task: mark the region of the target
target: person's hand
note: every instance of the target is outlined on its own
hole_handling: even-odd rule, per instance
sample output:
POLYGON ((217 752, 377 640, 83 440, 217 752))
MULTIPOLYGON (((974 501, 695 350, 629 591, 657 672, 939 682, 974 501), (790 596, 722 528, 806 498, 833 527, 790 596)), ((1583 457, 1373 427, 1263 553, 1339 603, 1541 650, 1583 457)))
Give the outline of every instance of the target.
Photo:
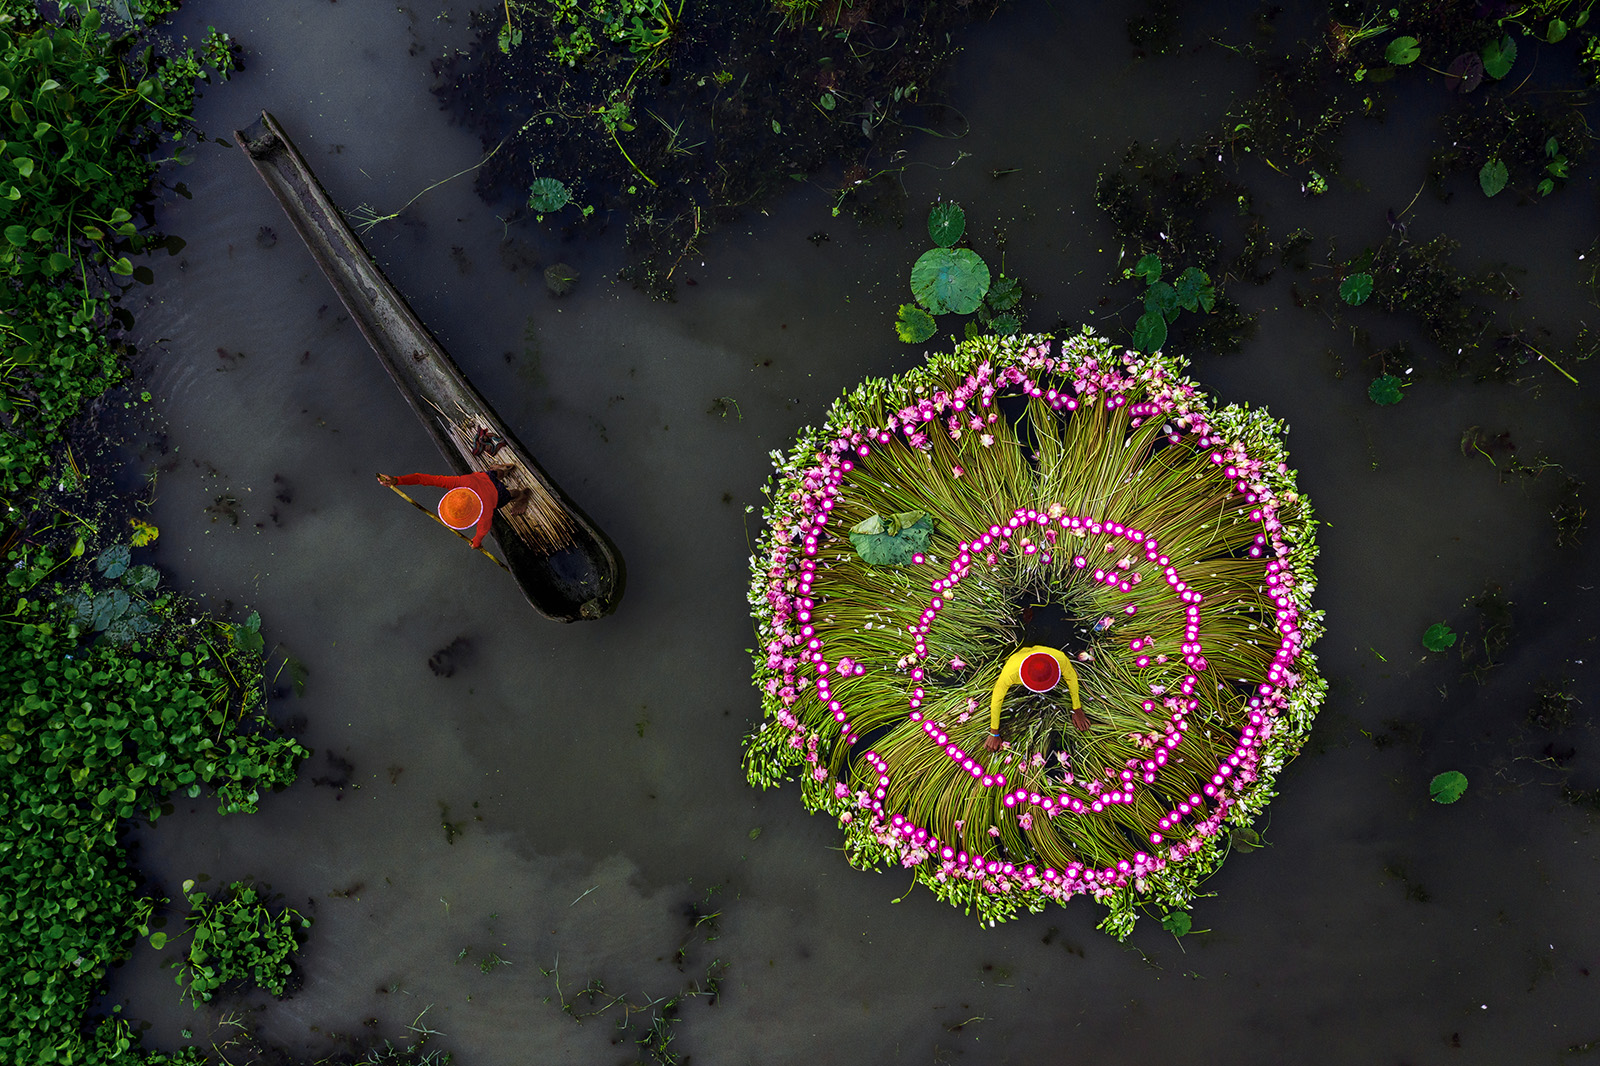
POLYGON ((1002 745, 1002 741, 1000 737, 992 734, 985 740, 985 747, 987 751, 994 752, 1000 750, 1002 745))
POLYGON ((377 474, 377 480, 383 485, 389 487, 393 487, 397 484, 395 477, 385 474, 377 474))

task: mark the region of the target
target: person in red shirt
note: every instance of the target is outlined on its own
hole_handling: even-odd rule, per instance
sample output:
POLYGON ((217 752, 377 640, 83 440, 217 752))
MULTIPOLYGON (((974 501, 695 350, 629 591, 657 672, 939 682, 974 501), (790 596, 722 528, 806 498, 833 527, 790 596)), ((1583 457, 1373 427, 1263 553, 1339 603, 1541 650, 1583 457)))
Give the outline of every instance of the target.
MULTIPOLYGON (((508 490, 501 484, 497 476, 511 471, 515 468, 507 463, 464 475, 431 475, 416 473, 398 476, 378 474, 379 482, 390 487, 401 485, 427 485, 451 490, 440 504, 440 518, 453 528, 463 528, 453 519, 461 512, 459 490, 468 492, 480 502, 471 547, 479 548, 492 526, 493 515, 497 507, 504 506, 508 515, 520 514, 527 510, 531 490, 524 488, 508 490)), ((464 516, 468 523, 472 522, 470 508, 464 516)))

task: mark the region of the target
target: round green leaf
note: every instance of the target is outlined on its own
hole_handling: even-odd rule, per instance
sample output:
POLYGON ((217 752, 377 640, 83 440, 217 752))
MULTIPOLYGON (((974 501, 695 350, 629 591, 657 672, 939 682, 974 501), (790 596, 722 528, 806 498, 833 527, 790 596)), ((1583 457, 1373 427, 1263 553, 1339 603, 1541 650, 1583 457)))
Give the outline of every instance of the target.
POLYGON ((1492 78, 1498 80, 1503 78, 1508 74, 1514 63, 1517 55, 1517 45, 1508 33, 1498 41, 1491 41, 1483 50, 1481 54, 1485 72, 1492 78))
POLYGON ((1416 37, 1402 36, 1392 40, 1386 48, 1385 57, 1390 64, 1397 65, 1408 65, 1416 61, 1420 55, 1419 43, 1416 37))
POLYGON ((1385 374, 1376 379, 1369 385, 1368 394, 1373 403, 1384 406, 1396 404, 1403 398, 1403 380, 1397 376, 1385 374))
POLYGON ((918 302, 932 314, 954 313, 969 314, 979 306, 990 286, 990 270, 977 254, 968 249, 941 248, 930 249, 919 258, 911 271, 911 289, 918 302))
POLYGON ((1460 799, 1467 789, 1469 780, 1460 771, 1446 771, 1434 777, 1430 783, 1430 795, 1435 802, 1446 804, 1453 803, 1460 799))
POLYGON ((1497 158, 1490 158, 1481 169, 1479 176, 1481 188, 1486 196, 1493 197, 1505 188, 1508 180, 1508 170, 1505 164, 1497 158))
POLYGON ((1160 313, 1169 324, 1179 312, 1179 298, 1174 286, 1166 282, 1158 282, 1149 286, 1144 297, 1144 304, 1147 310, 1160 313))
POLYGON ((1205 272, 1197 267, 1191 266, 1183 271, 1175 280, 1174 285, 1179 304, 1182 308, 1191 312, 1201 310, 1209 312, 1213 309, 1215 301, 1215 290, 1210 278, 1205 272))
POLYGON ((902 304, 899 309, 896 321, 896 332, 901 341, 914 344, 926 341, 936 332, 936 324, 934 319, 928 312, 913 304, 902 304))
POLYGON ((571 192, 563 182, 555 178, 546 177, 536 179, 530 184, 528 204, 529 208, 540 214, 549 213, 559 210, 572 201, 571 192))
POLYGON ((965 222, 963 210, 956 202, 939 202, 931 208, 928 219, 928 232, 935 244, 945 248, 952 247, 964 233, 965 222))
POLYGON ((1186 936, 1192 929, 1192 920, 1189 914, 1183 911, 1176 911, 1164 916, 1161 923, 1162 928, 1177 937, 1186 936))
POLYGON ((165 945, 167 938, 167 934, 158 930, 150 935, 149 940, 152 947, 156 950, 161 950, 165 945))
POLYGON ((1153 283, 1159 280, 1163 267, 1160 259, 1155 253, 1146 253, 1137 262, 1133 269, 1134 275, 1145 279, 1147 283, 1153 283))
POLYGON ((1444 651, 1456 643, 1458 636, 1449 626, 1441 622, 1430 625, 1424 633, 1422 639, 1423 644, 1429 651, 1436 652, 1444 651))
POLYGON ((1350 275, 1340 285, 1340 296, 1347 304, 1358 306, 1365 302, 1370 296, 1373 290, 1373 279, 1370 274, 1363 272, 1350 275))
POLYGON ((1132 338, 1135 348, 1144 353, 1155 353, 1165 344, 1168 332, 1166 319, 1159 310, 1147 310, 1136 323, 1132 338))

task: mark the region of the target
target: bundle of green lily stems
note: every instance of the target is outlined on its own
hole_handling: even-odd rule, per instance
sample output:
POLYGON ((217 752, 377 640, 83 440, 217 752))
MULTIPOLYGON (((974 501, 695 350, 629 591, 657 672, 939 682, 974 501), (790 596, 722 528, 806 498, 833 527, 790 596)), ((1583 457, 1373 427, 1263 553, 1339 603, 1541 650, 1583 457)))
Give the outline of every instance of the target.
POLYGON ((805 431, 787 457, 778 453, 749 595, 759 632, 755 677, 765 713, 744 746, 749 781, 764 788, 798 777, 806 807, 838 818, 852 865, 905 867, 937 896, 991 923, 1086 893, 1110 908, 1100 928, 1123 939, 1143 909, 1185 910, 1202 882, 1273 797, 1275 777, 1302 746, 1326 689, 1309 648, 1323 627, 1311 605, 1314 520, 1286 461, 1282 426, 1262 411, 1209 405, 1176 357, 1121 351, 1088 330, 1074 337, 977 337, 893 380, 869 380, 835 403, 824 426, 805 431), (1008 655, 1033 643, 1061 649, 1076 672, 1089 728, 1077 728, 1064 691, 1006 693, 999 749, 988 751, 991 695, 1008 655))

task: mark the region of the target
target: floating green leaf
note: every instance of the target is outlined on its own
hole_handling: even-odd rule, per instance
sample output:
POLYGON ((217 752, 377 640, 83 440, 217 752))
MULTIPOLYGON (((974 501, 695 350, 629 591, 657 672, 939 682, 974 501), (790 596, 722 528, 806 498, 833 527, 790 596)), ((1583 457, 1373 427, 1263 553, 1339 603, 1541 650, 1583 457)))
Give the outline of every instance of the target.
POLYGON ((1566 37, 1569 31, 1568 25, 1563 19, 1553 18, 1548 26, 1546 41, 1552 44, 1557 43, 1566 37))
POLYGON ((1408 65, 1416 61, 1420 55, 1420 49, 1418 39, 1410 36, 1401 36, 1392 40, 1388 45, 1385 51, 1385 58, 1391 65, 1408 65))
POLYGON ((976 310, 990 287, 990 270, 978 255, 969 249, 940 248, 926 251, 913 266, 911 274, 911 289, 918 302, 932 314, 956 313, 968 314, 976 310))
POLYGON ((1422 638, 1423 645, 1430 651, 1435 652, 1445 651, 1457 642, 1458 636, 1449 626, 1441 622, 1430 625, 1425 631, 1422 638))
POLYGON ((1498 80, 1504 78, 1509 72, 1514 64, 1517 54, 1517 45, 1508 33, 1498 41, 1492 41, 1484 47, 1481 53, 1484 70, 1491 78, 1498 80))
POLYGON ((1140 352, 1153 353, 1159 350, 1166 342, 1168 330, 1165 316, 1158 310, 1147 310, 1139 319, 1133 332, 1133 344, 1140 352))
POLYGON ((1207 273, 1197 267, 1191 266, 1186 269, 1175 279, 1174 286, 1179 304, 1185 310, 1193 312, 1199 310, 1212 311, 1215 301, 1215 289, 1207 273))
POLYGON ((990 332, 997 336, 1013 336, 1021 329, 1021 322, 1017 315, 1008 312, 995 316, 990 324, 990 332))
POLYGON ((899 308, 895 324, 897 335, 902 342, 915 344, 925 342, 935 334, 937 326, 934 319, 928 312, 913 304, 902 304, 899 308))
POLYGON ((1250 851, 1262 847, 1262 839, 1256 831, 1246 826, 1238 826, 1230 830, 1229 837, 1230 848, 1241 851, 1250 851))
POLYGON ((1159 280, 1163 268, 1160 258, 1154 253, 1147 253, 1138 260, 1133 269, 1133 274, 1138 277, 1142 277, 1147 283, 1153 283, 1159 280))
POLYGON ((1002 312, 1011 310, 1019 303, 1022 295, 1022 286, 1019 280, 1002 274, 992 282, 990 289, 985 298, 986 305, 994 312, 1002 312))
POLYGON ((116 544, 102 552, 96 560, 95 567, 105 578, 113 580, 121 576, 128 569, 130 562, 130 547, 125 544, 116 544))
POLYGON ((571 190, 560 179, 550 177, 536 178, 530 185, 529 190, 528 207, 539 214, 553 213, 572 202, 571 190))
POLYGON ((849 537, 859 556, 871 566, 905 566, 913 564, 915 555, 926 550, 932 533, 932 525, 927 515, 920 512, 909 512, 892 515, 887 520, 875 514, 852 528, 849 537))
POLYGON ((1158 282, 1148 287, 1144 296, 1144 305, 1148 312, 1158 312, 1168 324, 1175 319, 1180 309, 1178 295, 1173 285, 1166 282, 1158 282))
POLYGON ((1454 803, 1462 797, 1467 789, 1469 780, 1460 771, 1446 771, 1434 777, 1430 783, 1430 795, 1435 802, 1446 804, 1454 803))
POLYGON ((930 211, 927 222, 929 235, 936 245, 946 248, 952 247, 963 236, 965 224, 964 210, 953 200, 934 204, 930 211))
POLYGON ((1360 272, 1346 277, 1341 284, 1339 290, 1341 298, 1349 305, 1358 306, 1364 303, 1370 296, 1373 290, 1374 284, 1372 276, 1368 273, 1360 272))
POLYGON ((1403 398, 1403 379, 1393 375, 1385 374, 1376 379, 1369 385, 1368 396, 1376 404, 1385 406, 1396 404, 1403 398))
POLYGON ((1486 196, 1493 197, 1505 188, 1508 181, 1508 170, 1505 164, 1497 158, 1490 158, 1480 170, 1479 178, 1481 188, 1486 196))
POLYGON ((1192 929, 1192 920, 1190 915, 1183 911, 1175 911, 1163 916, 1161 923, 1162 928, 1177 937, 1186 936, 1192 929))

